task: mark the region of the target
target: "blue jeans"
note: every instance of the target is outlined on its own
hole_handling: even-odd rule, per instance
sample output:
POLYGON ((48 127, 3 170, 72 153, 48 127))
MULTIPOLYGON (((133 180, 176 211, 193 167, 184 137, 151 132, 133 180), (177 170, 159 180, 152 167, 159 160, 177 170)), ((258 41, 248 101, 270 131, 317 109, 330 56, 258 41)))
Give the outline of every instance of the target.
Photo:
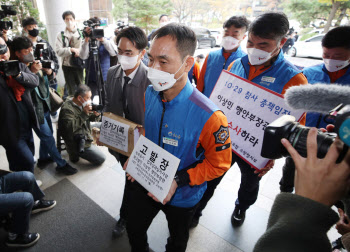
POLYGON ((22 128, 20 134, 19 141, 13 145, 9 146, 4 146, 9 164, 9 169, 12 171, 27 171, 34 172, 34 143, 33 136, 31 128, 25 129, 22 128))
POLYGON ((14 172, 0 177, 0 215, 6 215, 12 213, 13 221, 10 228, 10 232, 18 234, 24 234, 28 232, 29 226, 29 220, 33 204, 37 200, 42 199, 45 195, 40 189, 37 184, 35 178, 33 174, 29 172, 14 172), (20 191, 22 192, 15 192, 20 191))
POLYGON ((66 162, 61 156, 57 149, 55 140, 53 136, 53 132, 51 119, 50 116, 50 112, 46 112, 44 118, 44 123, 40 125, 40 130, 36 129, 34 129, 37 135, 40 139, 39 159, 47 159, 50 157, 57 163, 58 167, 62 167, 66 165, 66 162))

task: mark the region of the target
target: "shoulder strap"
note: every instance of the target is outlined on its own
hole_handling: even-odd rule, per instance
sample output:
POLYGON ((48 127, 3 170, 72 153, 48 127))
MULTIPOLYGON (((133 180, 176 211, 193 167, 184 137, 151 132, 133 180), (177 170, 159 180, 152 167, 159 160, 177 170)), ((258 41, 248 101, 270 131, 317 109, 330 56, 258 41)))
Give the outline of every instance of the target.
POLYGON ((37 87, 35 87, 35 91, 40 99, 43 100, 47 100, 49 97, 50 93, 48 80, 47 76, 43 76, 45 83, 45 85, 47 89, 47 94, 45 98, 44 98, 40 95, 39 88, 37 87))
POLYGON ((62 40, 63 44, 63 47, 66 47, 65 39, 64 35, 64 31, 61 31, 62 40))

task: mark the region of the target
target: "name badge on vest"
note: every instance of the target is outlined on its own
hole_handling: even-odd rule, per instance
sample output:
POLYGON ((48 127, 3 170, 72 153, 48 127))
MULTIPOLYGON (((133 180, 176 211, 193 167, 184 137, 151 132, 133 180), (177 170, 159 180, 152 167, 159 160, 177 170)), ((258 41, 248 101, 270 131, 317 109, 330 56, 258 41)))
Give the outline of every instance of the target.
POLYGON ((268 86, 273 83, 274 83, 276 78, 272 77, 264 76, 262 76, 261 83, 259 84, 263 84, 268 86))
POLYGON ((178 145, 178 140, 172 139, 167 137, 163 137, 163 143, 166 144, 171 145, 177 147, 178 145))

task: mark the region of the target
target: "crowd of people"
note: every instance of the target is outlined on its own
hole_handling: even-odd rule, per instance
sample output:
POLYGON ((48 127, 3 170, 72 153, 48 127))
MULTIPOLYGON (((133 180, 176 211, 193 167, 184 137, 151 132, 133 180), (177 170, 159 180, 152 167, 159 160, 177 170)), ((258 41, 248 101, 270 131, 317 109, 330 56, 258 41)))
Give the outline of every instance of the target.
MULTIPOLYGON (((161 203, 126 172, 124 192, 119 218, 113 231, 113 237, 119 237, 127 232, 132 251, 137 252, 149 251, 147 231, 154 218, 160 210, 165 213, 170 235, 167 241, 166 251, 182 252, 186 250, 190 229, 197 226, 205 208, 223 177, 233 164, 237 163, 241 172, 241 182, 231 219, 233 228, 243 225, 248 210, 257 200, 260 180, 274 165, 274 160, 270 160, 265 167, 258 171, 232 151, 227 117, 209 98, 223 69, 238 76, 283 96, 289 87, 323 82, 350 85, 350 26, 336 27, 326 34, 322 41, 324 63, 301 70, 284 58, 284 48, 291 36, 288 18, 283 13, 273 12, 260 15, 252 23, 244 16, 231 16, 223 25, 224 33, 221 49, 212 51, 207 55, 200 54, 194 57, 197 39, 192 29, 184 25, 169 22, 167 14, 159 18, 160 27, 152 31, 148 37, 141 28, 129 26, 115 31, 115 38, 109 39, 99 36, 92 45, 91 31, 98 26, 99 18, 94 17, 89 20, 93 25, 82 30, 78 29, 73 11, 66 11, 61 16, 67 27, 58 34, 54 47, 39 36, 38 22, 30 16, 22 21, 23 35, 9 40, 4 30, 0 39, 0 60, 6 62, 10 60, 18 60, 18 72, 13 76, 1 71, 0 80, 0 116, 3 122, 0 127, 0 144, 5 148, 10 170, 7 174, 0 176, 0 217, 9 218, 7 245, 15 247, 33 246, 41 235, 29 232, 30 214, 52 209, 57 203, 53 200, 45 200, 34 175, 35 164, 42 168, 53 162, 57 163, 56 171, 69 176, 79 171, 69 163, 76 163, 82 158, 99 167, 107 159, 100 147, 93 144, 91 123, 101 121, 101 113, 110 112, 145 127, 144 136, 181 160, 167 197, 161 203), (65 80, 65 101, 58 114, 51 107, 49 96, 51 88, 57 89, 58 57, 60 57, 65 80), (65 143, 70 162, 62 158, 53 135, 52 121, 58 117, 58 131, 65 143), (35 161, 33 130, 40 140, 39 159, 35 161), (92 110, 92 99, 97 96, 104 105, 103 111, 92 110), (173 132, 182 136, 173 140, 172 145, 166 140, 173 132), (241 43, 247 37, 247 53, 241 49, 241 43), (42 59, 51 61, 52 68, 43 67, 42 59), (45 44, 45 50, 37 50, 39 44, 45 44), (266 82, 266 76, 275 81, 266 82)), ((325 234, 339 219, 338 215, 329 208, 347 195, 349 186, 350 164, 350 153, 337 165, 341 141, 336 139, 324 159, 317 159, 316 129, 311 129, 308 136, 307 158, 302 158, 286 139, 281 140, 291 156, 286 159, 280 184, 282 193, 278 196, 272 209, 266 233, 259 240, 253 251, 331 251, 331 245, 325 234)), ((323 114, 308 113, 301 123, 311 127, 324 128, 330 123, 323 114)), ((340 208, 340 219, 336 227, 344 238, 343 246, 350 248, 349 240, 345 238, 350 229, 347 214, 340 208)), ((129 157, 110 149, 109 151, 125 170, 129 157)))

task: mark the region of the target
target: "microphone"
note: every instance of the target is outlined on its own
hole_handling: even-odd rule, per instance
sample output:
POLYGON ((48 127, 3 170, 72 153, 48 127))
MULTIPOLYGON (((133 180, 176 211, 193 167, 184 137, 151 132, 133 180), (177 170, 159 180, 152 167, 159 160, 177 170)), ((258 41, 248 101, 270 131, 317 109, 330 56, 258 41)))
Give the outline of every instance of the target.
POLYGON ((311 85, 305 85, 295 86, 288 88, 284 96, 287 105, 294 109, 308 111, 323 113, 327 113, 331 110, 336 107, 341 103, 346 104, 350 104, 350 86, 346 86, 334 84, 315 84, 311 85))

